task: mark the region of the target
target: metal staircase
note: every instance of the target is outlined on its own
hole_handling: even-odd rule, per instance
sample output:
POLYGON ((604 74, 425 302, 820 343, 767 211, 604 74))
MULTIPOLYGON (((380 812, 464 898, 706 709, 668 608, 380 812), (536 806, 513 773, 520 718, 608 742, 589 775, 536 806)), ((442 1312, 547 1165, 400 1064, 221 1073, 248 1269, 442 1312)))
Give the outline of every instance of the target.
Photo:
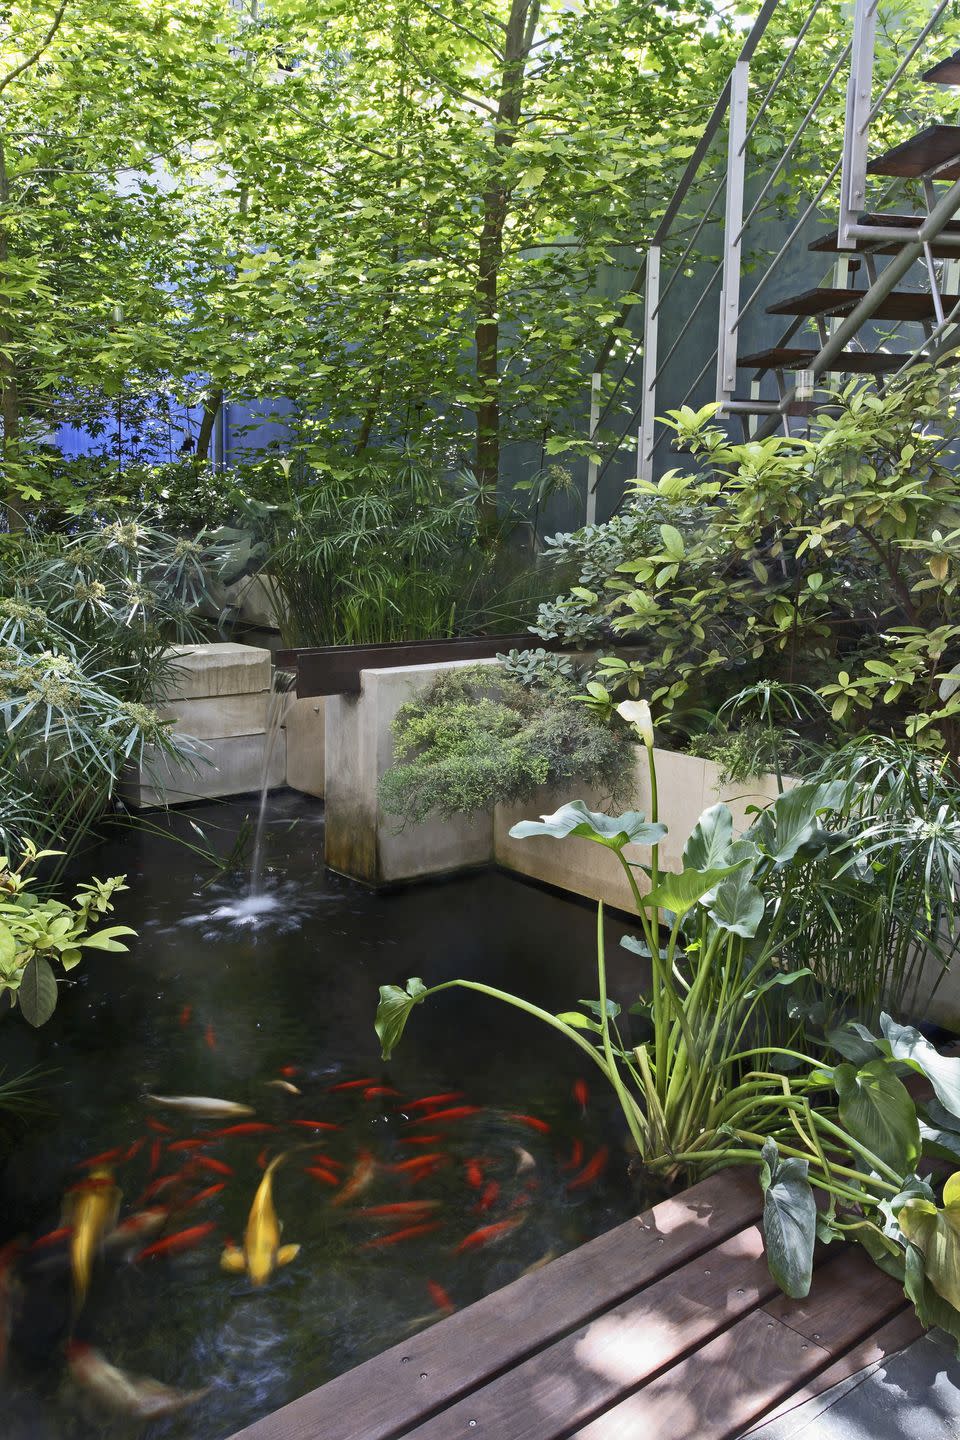
MULTIPOLYGON (((596 519, 599 486, 611 469, 622 472, 629 445, 638 477, 651 478, 669 460, 668 431, 657 419, 667 410, 715 399, 722 417, 747 437, 790 431, 792 417, 831 402, 825 386, 844 376, 872 376, 878 384, 919 360, 940 361, 960 345, 960 204, 960 127, 931 112, 899 142, 871 155, 871 128, 881 116, 887 134, 900 118, 900 95, 920 95, 924 86, 960 87, 960 49, 936 59, 937 50, 958 39, 955 4, 930 2, 929 13, 914 35, 904 35, 894 0, 889 0, 892 25, 879 25, 882 0, 857 0, 847 33, 836 36, 835 53, 810 56, 821 0, 813 0, 771 82, 761 94, 750 78, 779 2, 767 0, 754 23, 630 289, 643 295, 642 307, 626 306, 616 323, 635 326, 635 343, 625 347, 614 326, 598 354, 592 377, 590 431, 597 456, 589 466, 587 523, 596 519), (748 168, 748 156, 789 74, 801 61, 822 80, 815 99, 766 176, 748 168), (758 265, 755 232, 798 168, 821 181, 769 263, 758 265), (825 283, 776 297, 771 284, 797 263, 797 250, 811 256, 835 256, 825 283), (816 154, 817 127, 846 74, 842 153, 834 164, 816 154), (717 345, 688 384, 710 316, 717 316, 717 345), (831 198, 839 211, 836 228, 808 238, 831 198), (721 263, 712 267, 697 258, 709 240, 719 240, 721 263), (776 316, 788 322, 773 340, 749 344, 757 330, 768 336, 776 316), (680 246, 678 216, 694 226, 680 246), (708 202, 699 200, 718 171, 720 179, 708 202), (685 307, 684 296, 704 277, 701 291, 685 307), (904 214, 904 190, 915 208, 904 214), (897 288, 915 272, 913 287, 897 288)), ((912 109, 932 112, 960 101, 960 94, 927 92, 912 109)), ((896 126, 903 134, 912 116, 896 126)))

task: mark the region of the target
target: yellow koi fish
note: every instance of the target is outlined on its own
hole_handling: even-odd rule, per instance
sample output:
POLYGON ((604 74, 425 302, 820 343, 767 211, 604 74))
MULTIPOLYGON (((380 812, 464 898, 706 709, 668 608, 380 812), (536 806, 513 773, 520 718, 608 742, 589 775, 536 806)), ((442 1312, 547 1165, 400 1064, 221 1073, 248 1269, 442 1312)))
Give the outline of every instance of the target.
POLYGON ((287 1158, 285 1153, 274 1158, 267 1167, 254 1197, 246 1227, 243 1249, 227 1245, 221 1256, 221 1268, 228 1273, 246 1273, 253 1286, 260 1287, 268 1281, 277 1267, 290 1263, 299 1252, 300 1246, 296 1244, 280 1245, 282 1227, 275 1212, 272 1194, 273 1172, 287 1158))
POLYGON ((87 1294, 94 1259, 106 1235, 115 1226, 120 1206, 121 1193, 115 1184, 112 1170, 104 1168, 92 1170, 85 1180, 74 1186, 67 1194, 63 1222, 71 1227, 70 1256, 75 1302, 77 1309, 81 1307, 87 1294))
POLYGON ((150 1377, 133 1375, 109 1363, 101 1353, 86 1344, 74 1341, 67 1348, 68 1367, 74 1382, 86 1390, 106 1409, 118 1414, 144 1420, 152 1420, 173 1414, 196 1402, 209 1393, 210 1387, 191 1391, 179 1391, 150 1377))

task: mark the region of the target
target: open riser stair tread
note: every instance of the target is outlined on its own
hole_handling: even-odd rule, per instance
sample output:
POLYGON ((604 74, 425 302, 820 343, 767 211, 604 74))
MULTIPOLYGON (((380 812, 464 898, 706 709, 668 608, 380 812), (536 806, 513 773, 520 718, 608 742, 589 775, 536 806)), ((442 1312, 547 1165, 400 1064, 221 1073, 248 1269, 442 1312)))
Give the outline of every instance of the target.
MULTIPOLYGON (((858 236, 853 247, 839 245, 839 230, 835 228, 808 244, 808 250, 820 253, 841 254, 869 251, 882 255, 892 255, 898 253, 905 241, 896 240, 873 240, 858 236)), ((928 216, 877 212, 871 212, 858 217, 858 223, 863 226, 900 229, 907 231, 918 231, 928 216)), ((944 225, 939 237, 930 243, 931 254, 938 259, 960 258, 960 221, 949 221, 944 225), (953 237, 952 244, 947 237, 953 237)))
MULTIPOLYGON (((811 317, 849 315, 864 297, 864 291, 829 287, 818 287, 781 300, 767 307, 767 314, 811 317)), ((934 298, 928 291, 893 291, 875 306, 871 319, 908 322, 934 321, 936 317, 934 298)), ((960 301, 960 295, 945 294, 941 296, 944 312, 948 311, 960 301)))
POLYGON ((927 127, 906 141, 878 156, 867 165, 867 173, 889 177, 914 178, 933 173, 939 178, 952 180, 960 177, 960 126, 937 124, 927 127))
MULTIPOLYGON (((880 374, 899 369, 907 359, 906 355, 877 352, 843 351, 829 367, 829 373, 880 374)), ((738 368, 760 370, 774 369, 799 370, 809 368, 818 353, 816 349, 797 349, 786 347, 773 347, 767 350, 743 357, 738 360, 738 368)))

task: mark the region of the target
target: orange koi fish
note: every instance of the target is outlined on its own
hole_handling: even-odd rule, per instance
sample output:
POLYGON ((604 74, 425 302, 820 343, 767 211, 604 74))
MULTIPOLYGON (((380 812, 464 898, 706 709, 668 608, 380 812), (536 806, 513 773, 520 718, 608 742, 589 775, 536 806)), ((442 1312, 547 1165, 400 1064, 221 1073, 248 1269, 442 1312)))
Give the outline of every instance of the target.
POLYGON ((279 1073, 283 1078, 291 1079, 299 1073, 298 1067, 291 1065, 286 1065, 281 1067, 279 1073))
POLYGON ((432 1154, 420 1155, 394 1165, 390 1168, 396 1173, 410 1173, 428 1167, 432 1168, 448 1158, 440 1152, 432 1154))
POLYGON ((579 1169, 583 1163, 583 1142, 578 1138, 573 1141, 572 1146, 571 1155, 569 1159, 561 1164, 560 1168, 566 1171, 579 1169))
POLYGON ((432 1109, 439 1105, 448 1104, 464 1098, 463 1092, 452 1091, 433 1095, 405 1103, 403 1108, 407 1110, 432 1109))
POLYGON ((168 1236, 150 1245, 139 1253, 136 1260, 141 1261, 161 1255, 173 1255, 194 1248, 215 1231, 216 1225, 212 1222, 206 1222, 168 1236))
POLYGON ((148 1127, 156 1134, 161 1135, 168 1135, 174 1133, 172 1127, 169 1126, 153 1117, 148 1117, 146 1123, 148 1127))
POLYGON ((121 1148, 115 1148, 104 1152, 94 1157, 77 1162, 76 1168, 94 1168, 98 1166, 109 1164, 120 1159, 124 1152, 121 1148))
MULTIPOLYGON (((42 1251, 68 1241, 72 1233, 72 1226, 63 1226, 40 1237, 31 1243, 29 1247, 30 1252, 42 1251)), ((4 1247, 0 1253, 1 1257, 8 1247, 4 1247)))
POLYGON ((184 1170, 173 1174, 159 1177, 150 1183, 145 1189, 141 1197, 140 1203, 144 1204, 164 1193, 175 1185, 185 1182, 188 1176, 188 1171, 184 1170))
POLYGON ((368 1218, 399 1217, 405 1216, 424 1215, 431 1210, 438 1209, 441 1201, 430 1199, 417 1201, 394 1202, 363 1208, 353 1212, 357 1217, 368 1218))
POLYGON ((159 1137, 154 1139, 151 1145, 150 1155, 149 1174, 154 1175, 159 1167, 162 1154, 163 1145, 159 1137))
POLYGON ((194 1208, 221 1193, 225 1188, 225 1182, 219 1182, 203 1189, 185 1203, 179 1208, 184 1211, 194 1208))
POLYGON ((179 1017, 179 1025, 184 1028, 190 1021, 192 1013, 192 1009, 191 1005, 187 1004, 182 1007, 179 1017))
POLYGON ((427 1286, 431 1299, 438 1310, 445 1314, 453 1314, 455 1307, 448 1294, 438 1283, 428 1279, 427 1286))
POLYGON ((256 1165, 260 1170, 264 1170, 268 1162, 268 1147, 264 1147, 258 1154, 256 1158, 256 1165))
POLYGON ((508 1113, 504 1118, 523 1124, 539 1133, 546 1134, 550 1133, 550 1125, 537 1117, 531 1115, 515 1113, 508 1113))
POLYGON ((146 1136, 141 1136, 132 1142, 124 1154, 123 1161, 128 1162, 135 1158, 146 1142, 146 1136))
POLYGON ((367 1088, 363 1091, 363 1100, 370 1100, 383 1097, 399 1097, 400 1092, 389 1086, 374 1085, 367 1088))
POLYGON ((208 1142, 201 1138, 187 1138, 171 1143, 168 1147, 169 1152, 183 1152, 195 1150, 203 1147, 208 1142))
POLYGON ((210 1132, 209 1138, 224 1138, 266 1133, 275 1131, 277 1126, 263 1122, 252 1121, 241 1123, 210 1132))
POLYGON ((333 1093, 366 1087, 377 1083, 374 1077, 365 1077, 358 1080, 354 1080, 346 1082, 341 1082, 329 1087, 328 1093, 333 1093))
POLYGON ((331 1203, 336 1206, 343 1205, 367 1188, 373 1179, 376 1169, 376 1163, 372 1154, 369 1150, 364 1149, 359 1152, 358 1159, 353 1171, 340 1192, 331 1203))
POLYGON ((465 1118, 481 1113, 481 1107, 473 1106, 462 1106, 421 1116, 409 1122, 413 1125, 428 1125, 465 1118))
POLYGON ((572 1090, 573 1097, 576 1102, 581 1108, 581 1114, 585 1115, 589 1098, 589 1090, 586 1081, 579 1077, 574 1083, 572 1090))
POLYGON ((608 1146, 602 1146, 578 1174, 568 1182, 567 1187, 568 1192, 583 1188, 598 1179, 606 1167, 609 1156, 608 1146))
POLYGON ((523 1217, 516 1217, 491 1224, 474 1231, 462 1240, 453 1253, 460 1254, 474 1250, 499 1239, 522 1223, 523 1217))
POLYGON ((338 1131, 342 1129, 340 1125, 328 1122, 322 1122, 314 1120, 300 1119, 294 1119, 291 1123, 299 1127, 313 1130, 326 1131, 338 1131))
POLYGON ((481 1162, 475 1159, 467 1160, 464 1168, 466 1181, 471 1188, 479 1190, 483 1187, 484 1181, 483 1167, 481 1162))
POLYGON ((319 1165, 304 1167, 304 1173, 334 1188, 338 1187, 340 1183, 339 1179, 331 1170, 319 1165))
POLYGON ((366 1242, 359 1247, 363 1249, 380 1248, 387 1246, 435 1231, 440 1227, 440 1222, 435 1221, 410 1226, 366 1242))
POLYGON ((209 1156, 194 1154, 191 1158, 190 1163, 192 1167, 206 1170, 213 1173, 228 1176, 232 1176, 234 1172, 233 1168, 224 1162, 209 1156))
POLYGON ((204 1041, 207 1047, 212 1051, 216 1050, 217 1046, 217 1040, 216 1033, 212 1024, 208 1024, 205 1029, 204 1036, 204 1041))
POLYGON ((500 1193, 500 1186, 496 1180, 491 1179, 485 1186, 475 1208, 475 1212, 482 1214, 487 1212, 496 1202, 500 1193))
POLYGON ((153 1235, 157 1234, 163 1229, 169 1218, 169 1209, 157 1206, 145 1209, 135 1213, 120 1223, 105 1237, 104 1244, 105 1249, 114 1250, 130 1248, 137 1244, 141 1245, 153 1235))
POLYGON ((424 1136, 402 1137, 399 1142, 404 1145, 415 1146, 442 1143, 443 1137, 439 1134, 431 1134, 424 1136))

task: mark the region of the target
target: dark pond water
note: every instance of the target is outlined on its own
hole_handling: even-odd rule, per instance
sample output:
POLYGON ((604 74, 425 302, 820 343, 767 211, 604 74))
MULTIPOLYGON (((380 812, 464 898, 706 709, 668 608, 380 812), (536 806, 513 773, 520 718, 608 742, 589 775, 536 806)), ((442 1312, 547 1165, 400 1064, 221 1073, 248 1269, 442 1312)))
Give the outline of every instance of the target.
MULTIPOLYGON (((562 1037, 485 998, 454 990, 416 1009, 395 1060, 384 1066, 373 1030, 378 985, 421 974, 428 984, 460 976, 511 989, 555 1011, 595 994, 595 911, 494 871, 379 896, 324 871, 322 806, 283 793, 270 803, 267 882, 274 908, 257 918, 244 913, 245 876, 211 880, 211 868, 165 837, 129 832, 85 858, 87 871, 130 877, 117 917, 140 931, 128 956, 91 956, 63 990, 55 1019, 38 1033, 13 1018, 2 1022, 2 1065, 9 1074, 35 1063, 56 1068, 49 1089, 54 1113, 9 1140, 0 1170, 0 1242, 20 1234, 31 1242, 61 1225, 63 1197, 89 1157, 146 1139, 134 1157, 115 1166, 124 1216, 135 1213, 144 1188, 199 1153, 230 1169, 187 1174, 184 1198, 220 1182, 224 1188, 170 1221, 168 1232, 209 1224, 211 1232, 180 1253, 141 1260, 116 1256, 99 1261, 74 1333, 116 1365, 181 1388, 212 1387, 196 1406, 132 1432, 181 1440, 218 1440, 437 1319, 443 1291, 458 1308, 507 1283, 542 1258, 557 1255, 619 1222, 635 1208, 616 1111, 562 1037), (259 1290, 218 1266, 225 1238, 241 1241, 265 1157, 304 1143, 275 1174, 274 1199, 287 1241, 301 1244, 298 1256, 259 1290), (168 1151, 179 1140, 203 1137, 229 1121, 189 1120, 144 1106, 146 1092, 224 1097, 254 1106, 257 1121, 278 1127, 265 1133, 209 1140, 202 1149, 168 1151), (304 1171, 322 1151, 342 1185, 366 1150, 376 1161, 369 1186, 347 1205, 332 1204, 338 1190, 304 1171), (425 1127, 403 1103, 458 1090, 478 1114, 425 1127), (411 1219, 360 1215, 361 1209, 420 1200, 437 1202, 415 1219, 434 1227, 394 1243, 389 1237, 411 1219), (572 1179, 605 1145, 611 1158, 595 1180, 570 1189, 572 1179), (400 1093, 396 1097, 330 1087, 364 1077, 400 1093), (486 1244, 459 1247, 478 1227, 517 1221, 486 1244), (395 1167, 424 1153, 443 1157, 423 1175, 395 1167), (315 1139, 296 1119, 316 1119, 343 1127, 315 1139), (585 1113, 572 1090, 581 1077, 591 1086, 585 1113), (284 1071, 301 1095, 267 1085, 284 1071), (149 1129, 148 1115, 171 1126, 170 1135, 149 1129), (441 1138, 418 1147, 408 1141, 430 1132, 441 1138), (508 1117, 532 1114, 548 1131, 508 1117)), ((8 1364, 0 1385, 3 1440, 57 1440, 131 1434, 131 1425, 108 1418, 64 1371, 63 1348, 70 1331, 70 1275, 63 1245, 33 1252, 24 1272, 8 1364)), ((636 960, 618 948, 621 924, 608 923, 611 994, 628 1005, 637 995, 636 960)), ((227 849, 246 808, 232 803, 191 812, 227 849)))

